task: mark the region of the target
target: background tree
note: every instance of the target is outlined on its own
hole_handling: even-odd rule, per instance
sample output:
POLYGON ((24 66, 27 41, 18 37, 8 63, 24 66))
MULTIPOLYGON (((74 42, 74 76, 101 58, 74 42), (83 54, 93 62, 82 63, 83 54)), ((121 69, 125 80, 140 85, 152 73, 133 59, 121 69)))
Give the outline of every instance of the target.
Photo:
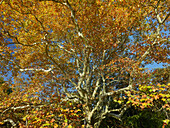
MULTIPOLYGON (((13 119, 13 122, 22 126, 33 127, 33 126, 42 127, 48 126, 55 127, 69 125, 69 119, 72 123, 80 121, 82 124, 70 124, 72 127, 80 125, 88 127, 99 127, 102 121, 108 117, 114 118, 118 121, 122 120, 125 112, 132 106, 139 107, 142 109, 152 106, 151 109, 155 107, 155 100, 164 100, 162 106, 168 113, 168 85, 162 85, 155 83, 151 84, 152 80, 148 77, 152 75, 152 71, 145 70, 145 66, 153 62, 158 63, 168 63, 168 48, 169 38, 167 34, 169 30, 168 22, 169 18, 169 3, 165 0, 127 0, 110 0, 106 1, 94 0, 89 1, 85 0, 12 0, 14 1, 6 0, 1 1, 1 16, 0 23, 1 39, 0 56, 2 61, 0 63, 2 71, 1 72, 5 75, 12 73, 15 91, 8 100, 1 103, 1 108, 3 119, 5 119, 4 113, 9 113, 15 110, 25 110, 25 114, 21 116, 25 123, 13 119), (65 112, 76 113, 69 117, 65 112), (158 88, 163 90, 157 92, 158 88), (152 96, 151 92, 156 92, 152 96), (147 100, 152 98, 152 101, 147 100), (5 103, 7 104, 4 108, 5 103)), ((170 118, 167 116, 166 121, 170 118)))

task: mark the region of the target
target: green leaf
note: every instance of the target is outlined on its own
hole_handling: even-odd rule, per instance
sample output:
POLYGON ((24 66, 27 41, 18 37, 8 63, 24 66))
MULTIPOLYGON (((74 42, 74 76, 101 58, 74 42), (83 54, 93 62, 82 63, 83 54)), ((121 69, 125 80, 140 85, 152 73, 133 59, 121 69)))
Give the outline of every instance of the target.
POLYGON ((51 124, 47 123, 45 124, 42 125, 44 126, 49 126, 51 124))

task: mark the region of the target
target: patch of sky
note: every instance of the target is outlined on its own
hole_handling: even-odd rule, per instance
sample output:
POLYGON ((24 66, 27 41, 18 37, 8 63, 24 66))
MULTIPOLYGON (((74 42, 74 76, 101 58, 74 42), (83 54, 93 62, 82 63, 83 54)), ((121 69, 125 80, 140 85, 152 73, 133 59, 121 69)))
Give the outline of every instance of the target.
POLYGON ((169 65, 166 63, 159 63, 159 64, 154 62, 151 64, 149 64, 144 67, 148 69, 149 69, 153 70, 151 69, 163 68, 169 66, 170 66, 170 65, 169 65))

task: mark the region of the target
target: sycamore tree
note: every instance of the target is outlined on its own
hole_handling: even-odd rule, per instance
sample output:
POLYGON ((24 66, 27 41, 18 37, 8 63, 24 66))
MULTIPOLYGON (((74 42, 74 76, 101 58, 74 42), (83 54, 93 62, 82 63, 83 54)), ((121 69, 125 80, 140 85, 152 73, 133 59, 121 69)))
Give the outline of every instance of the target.
POLYGON ((0 5, 0 56, 1 60, 0 63, 2 75, 7 76, 11 73, 11 85, 14 91, 0 103, 1 123, 5 120, 9 121, 13 126, 20 125, 20 127, 64 127, 68 125, 71 127, 85 127, 89 128, 94 127, 100 127, 102 121, 109 117, 111 117, 118 121, 121 121, 126 111, 133 106, 142 109, 149 108, 155 110, 163 110, 167 115, 164 120, 165 126, 169 120, 169 106, 168 81, 162 84, 152 78, 155 71, 150 71, 145 68, 146 65, 154 63, 169 63, 168 59, 169 27, 168 23, 169 19, 169 5, 168 0, 67 0, 1 0, 0 5), (159 103, 155 102, 160 99, 159 103))

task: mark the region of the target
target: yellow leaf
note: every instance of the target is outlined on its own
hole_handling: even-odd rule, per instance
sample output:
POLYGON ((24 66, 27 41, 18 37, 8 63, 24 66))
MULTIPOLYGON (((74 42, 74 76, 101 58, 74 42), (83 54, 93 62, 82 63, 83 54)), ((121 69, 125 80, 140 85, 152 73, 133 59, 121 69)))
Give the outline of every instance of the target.
POLYGON ((0 123, 2 125, 5 123, 1 122, 0 123))
POLYGON ((63 116, 63 114, 60 114, 59 117, 63 116))
POLYGON ((81 111, 79 108, 77 111, 81 111))
POLYGON ((54 126, 54 128, 58 128, 58 124, 55 123, 54 126))

